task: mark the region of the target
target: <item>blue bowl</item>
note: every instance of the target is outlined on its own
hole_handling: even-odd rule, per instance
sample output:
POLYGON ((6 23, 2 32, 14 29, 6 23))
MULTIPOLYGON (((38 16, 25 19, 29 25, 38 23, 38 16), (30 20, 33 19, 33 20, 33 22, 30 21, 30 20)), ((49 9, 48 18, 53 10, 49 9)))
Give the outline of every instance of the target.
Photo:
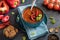
MULTIPOLYGON (((39 8, 35 6, 33 7, 40 9, 42 13, 43 16, 41 20, 35 23, 31 23, 27 22, 22 18, 23 12, 22 12, 21 16, 23 24, 29 27, 35 27, 39 26, 43 19, 44 19, 44 15, 43 11, 39 8)), ((24 9, 30 8, 31 7, 28 7, 24 9)))
POLYGON ((33 24, 33 23, 26 22, 22 17, 23 11, 27 8, 31 6, 29 6, 25 8, 24 9, 21 14, 20 10, 18 10, 19 12, 19 20, 20 18, 19 22, 21 22, 21 20, 24 26, 33 27, 38 27, 42 21, 46 21, 45 23, 47 23, 47 20, 46 16, 42 9, 38 8, 40 7, 34 6, 35 7, 36 7, 42 11, 43 15, 42 19, 40 21, 33 24), (46 18, 46 19, 45 20, 45 18, 46 18))

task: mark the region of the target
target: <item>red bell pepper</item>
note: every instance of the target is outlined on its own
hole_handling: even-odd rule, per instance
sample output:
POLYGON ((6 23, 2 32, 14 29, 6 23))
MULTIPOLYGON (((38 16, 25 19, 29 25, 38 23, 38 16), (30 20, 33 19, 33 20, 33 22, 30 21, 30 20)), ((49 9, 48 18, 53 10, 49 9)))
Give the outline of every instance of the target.
POLYGON ((5 13, 9 12, 9 7, 6 3, 5 1, 0 1, 0 15, 3 14, 7 14, 5 13))
POLYGON ((39 14, 39 11, 37 9, 35 15, 36 13, 36 18, 39 14))
POLYGON ((11 8, 15 8, 20 4, 20 0, 7 0, 7 2, 11 8))
POLYGON ((0 15, 0 20, 3 20, 1 19, 5 16, 4 15, 0 15))
POLYGON ((10 25, 10 21, 8 21, 5 23, 0 24, 0 29, 2 29, 9 25, 10 25))
POLYGON ((0 24, 0 29, 2 29, 6 26, 4 24, 0 24))
POLYGON ((6 22, 2 23, 6 26, 10 25, 10 21, 8 21, 6 22))
POLYGON ((7 22, 9 20, 9 16, 8 15, 2 18, 2 22, 7 22))
POLYGON ((34 21, 35 21, 35 15, 33 13, 31 16, 31 20, 34 21))

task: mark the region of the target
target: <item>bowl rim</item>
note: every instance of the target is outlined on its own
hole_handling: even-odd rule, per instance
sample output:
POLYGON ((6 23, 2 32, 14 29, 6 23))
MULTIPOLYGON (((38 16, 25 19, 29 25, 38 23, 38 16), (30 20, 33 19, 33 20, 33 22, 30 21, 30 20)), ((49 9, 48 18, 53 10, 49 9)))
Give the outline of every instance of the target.
MULTIPOLYGON (((22 16, 22 18, 26 23, 33 24, 41 23, 44 18, 44 13, 42 9, 36 6, 34 6, 34 7, 39 9, 42 13, 42 16, 41 20, 35 23, 31 23, 24 20, 22 16)), ((30 6, 29 6, 25 8, 22 13, 23 15, 23 13, 26 9, 32 7, 30 6)))

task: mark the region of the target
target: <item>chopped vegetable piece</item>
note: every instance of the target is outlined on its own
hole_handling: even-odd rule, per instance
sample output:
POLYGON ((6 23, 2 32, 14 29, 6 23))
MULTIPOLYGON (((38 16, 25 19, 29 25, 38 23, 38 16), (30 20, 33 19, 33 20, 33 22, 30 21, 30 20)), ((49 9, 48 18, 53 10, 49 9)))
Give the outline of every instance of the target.
POLYGON ((9 21, 9 17, 10 19, 9 15, 6 15, 6 16, 2 18, 2 21, 3 23, 9 21))
POLYGON ((49 18, 51 23, 54 24, 56 23, 56 19, 55 21, 54 17, 50 16, 50 18, 49 18))
POLYGON ((56 22, 56 20, 54 19, 50 21, 52 22, 50 23, 55 24, 56 22))
POLYGON ((36 17, 36 21, 39 21, 39 17, 36 17))
POLYGON ((54 19, 54 17, 50 16, 49 20, 50 19, 54 19))
POLYGON ((54 30, 54 28, 50 28, 49 31, 49 32, 53 32, 54 30))
POLYGON ((34 21, 35 21, 35 15, 33 13, 31 16, 31 20, 34 21))
POLYGON ((36 17, 36 21, 40 21, 41 17, 36 17))
POLYGON ((36 12, 36 17, 39 15, 39 11, 37 9, 36 12))
POLYGON ((0 20, 3 20, 1 19, 5 16, 4 15, 0 15, 0 20))
POLYGON ((26 0, 22 0, 22 3, 26 2, 24 1, 26 0))
POLYGON ((31 32, 31 35, 34 35, 35 33, 36 32, 31 32))
POLYGON ((42 17, 42 14, 37 15, 40 17, 42 17))
POLYGON ((57 27, 60 28, 60 26, 57 27))
POLYGON ((12 16, 13 15, 16 13, 12 12, 12 16))
POLYGON ((26 36, 23 36, 22 40, 26 40, 26 36))
POLYGON ((4 24, 0 24, 0 29, 2 29, 6 26, 4 24))
POLYGON ((18 22, 19 21, 19 17, 17 17, 18 22))

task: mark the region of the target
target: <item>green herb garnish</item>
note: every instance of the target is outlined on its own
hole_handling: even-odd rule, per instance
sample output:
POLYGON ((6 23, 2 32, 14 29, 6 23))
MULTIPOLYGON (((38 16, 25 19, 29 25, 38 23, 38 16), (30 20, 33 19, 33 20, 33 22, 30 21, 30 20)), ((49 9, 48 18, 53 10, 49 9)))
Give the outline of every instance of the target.
POLYGON ((16 13, 13 12, 10 14, 14 15, 16 13))
POLYGON ((51 20, 55 18, 51 16, 50 16, 49 20, 50 18, 51 20))
POLYGON ((24 1, 26 0, 22 0, 22 3, 26 2, 24 1))
POLYGON ((19 17, 17 17, 18 22, 19 21, 19 17))
POLYGON ((57 27, 60 28, 60 26, 57 27))
POLYGON ((39 21, 41 19, 38 17, 36 17, 36 21, 39 21))
POLYGON ((56 21, 53 16, 49 16, 51 17, 49 18, 51 23, 54 24, 56 23, 56 21))
POLYGON ((54 20, 53 18, 51 21, 52 24, 55 24, 56 22, 55 18, 54 20))
POLYGON ((42 17, 42 14, 37 15, 40 17, 42 17))
POLYGON ((31 35, 35 35, 35 32, 31 32, 31 35))
POLYGON ((24 36, 23 35, 22 40, 26 40, 26 36, 24 36))

